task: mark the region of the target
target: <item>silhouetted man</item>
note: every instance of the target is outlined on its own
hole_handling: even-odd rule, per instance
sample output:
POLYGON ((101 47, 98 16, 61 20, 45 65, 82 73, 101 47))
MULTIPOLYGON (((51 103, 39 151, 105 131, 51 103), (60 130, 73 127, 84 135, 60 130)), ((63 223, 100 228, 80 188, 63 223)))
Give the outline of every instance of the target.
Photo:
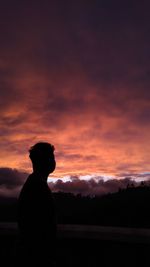
POLYGON ((56 230, 56 226, 55 213, 52 195, 50 190, 47 184, 48 175, 54 171, 56 166, 54 154, 54 147, 48 143, 42 142, 34 145, 29 151, 30 155, 29 156, 32 162, 33 168, 33 173, 29 176, 22 189, 19 197, 18 206, 18 225, 20 233, 20 239, 19 266, 43 266, 41 267, 49 266, 53 266, 52 263, 54 256, 55 250, 56 230))

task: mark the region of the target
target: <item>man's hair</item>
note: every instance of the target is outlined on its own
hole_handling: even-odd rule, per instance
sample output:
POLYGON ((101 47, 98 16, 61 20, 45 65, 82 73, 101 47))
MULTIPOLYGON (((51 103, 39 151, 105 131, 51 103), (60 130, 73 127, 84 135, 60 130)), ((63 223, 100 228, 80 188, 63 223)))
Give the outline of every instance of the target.
POLYGON ((55 149, 53 145, 49 143, 45 142, 39 142, 37 143, 29 149, 29 156, 33 163, 34 162, 41 160, 45 158, 53 157, 54 155, 54 151, 55 149))

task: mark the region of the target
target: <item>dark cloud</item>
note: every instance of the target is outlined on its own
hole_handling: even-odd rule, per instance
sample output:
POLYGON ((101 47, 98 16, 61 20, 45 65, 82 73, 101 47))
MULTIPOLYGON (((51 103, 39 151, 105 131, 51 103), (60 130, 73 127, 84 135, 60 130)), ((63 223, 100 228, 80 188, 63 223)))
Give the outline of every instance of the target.
MULTIPOLYGON (((65 182, 61 181, 63 180, 58 180, 55 184, 51 183, 49 184, 51 188, 54 192, 60 192, 58 191, 66 192, 70 192, 74 194, 91 195, 104 195, 110 193, 116 192, 120 189, 124 189, 125 188, 129 185, 134 184, 134 186, 138 186, 141 181, 135 180, 134 181, 132 177, 130 177, 119 179, 113 179, 105 181, 104 182, 104 178, 100 177, 99 176, 99 180, 97 176, 95 179, 85 180, 80 180, 76 175, 71 181, 65 182)), ((138 178, 140 177, 140 178, 144 177, 139 175, 138 178)))
POLYGON ((15 187, 21 186, 24 182, 27 177, 27 173, 21 172, 15 169, 7 168, 0 168, 0 187, 4 187, 12 189, 15 187))
MULTIPOLYGON (((102 195, 110 193, 116 192, 120 189, 126 188, 128 184, 133 184, 136 186, 143 181, 149 184, 150 179, 150 175, 149 171, 144 173, 120 173, 116 178, 104 181, 107 179, 103 176, 94 176, 89 180, 84 180, 80 179, 78 175, 74 175, 70 176, 70 181, 65 182, 60 179, 56 182, 50 182, 49 185, 53 192, 60 192, 58 191, 66 192, 70 192, 74 194, 91 195, 102 195)), ((29 174, 15 169, 7 168, 0 168, 0 196, 5 196, 9 197, 13 196, 17 197, 19 193, 23 184, 27 178, 29 174)))

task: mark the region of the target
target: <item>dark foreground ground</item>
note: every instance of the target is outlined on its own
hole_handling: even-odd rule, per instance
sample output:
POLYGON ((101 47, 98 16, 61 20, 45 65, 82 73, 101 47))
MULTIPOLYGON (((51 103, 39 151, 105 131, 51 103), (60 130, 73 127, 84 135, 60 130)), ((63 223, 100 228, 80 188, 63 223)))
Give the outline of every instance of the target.
MULTIPOLYGON (((75 267, 86 266, 94 267, 99 266, 115 267, 119 266, 121 267, 128 266, 150 266, 150 230, 133 229, 104 227, 75 226, 61 226, 59 230, 57 246, 57 266, 75 267)), ((13 250, 16 238, 16 227, 3 227, 4 225, 0 227, 0 266, 12 266, 13 250)))

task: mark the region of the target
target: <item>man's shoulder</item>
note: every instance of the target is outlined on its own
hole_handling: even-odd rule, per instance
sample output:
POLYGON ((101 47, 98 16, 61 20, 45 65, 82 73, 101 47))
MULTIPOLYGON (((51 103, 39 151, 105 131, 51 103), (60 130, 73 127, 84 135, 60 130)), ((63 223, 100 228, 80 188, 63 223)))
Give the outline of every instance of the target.
POLYGON ((39 178, 36 174, 32 173, 34 174, 30 174, 27 179, 21 190, 20 195, 27 195, 29 198, 30 194, 33 198, 34 197, 37 195, 39 198, 39 195, 44 197, 49 196, 50 198, 51 194, 52 194, 50 189, 46 181, 45 181, 41 179, 39 179, 39 178))
POLYGON ((32 174, 28 176, 25 182, 22 187, 21 191, 20 192, 19 198, 20 198, 25 195, 27 194, 28 195, 31 191, 32 193, 32 191, 34 187, 34 182, 32 181, 33 179, 32 178, 32 174))

